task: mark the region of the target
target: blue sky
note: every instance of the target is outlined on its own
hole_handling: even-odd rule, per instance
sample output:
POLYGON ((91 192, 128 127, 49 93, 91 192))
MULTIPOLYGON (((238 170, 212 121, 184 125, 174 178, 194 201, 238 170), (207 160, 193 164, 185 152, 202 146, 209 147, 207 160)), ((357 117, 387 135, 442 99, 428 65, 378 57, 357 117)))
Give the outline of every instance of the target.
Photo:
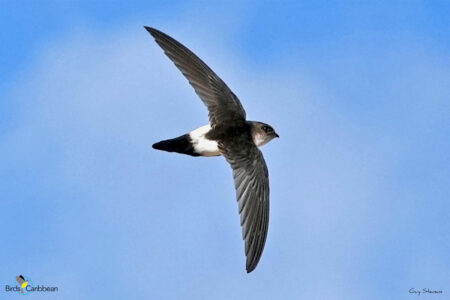
POLYGON ((448 33, 450 5, 445 1, 315 1, 293 2, 243 1, 229 2, 153 1, 0 1, 0 221, 0 280, 2 300, 19 296, 5 293, 4 284, 13 284, 16 275, 23 274, 38 284, 59 287, 59 293, 28 296, 45 299, 100 299, 411 299, 410 288, 442 290, 443 294, 425 296, 443 300, 450 291, 450 142, 450 37, 448 33), (250 119, 271 123, 282 137, 262 148, 271 176, 271 218, 265 251, 256 271, 247 275, 231 170, 223 158, 195 158, 152 150, 150 145, 159 140, 178 136, 207 123, 207 111, 192 89, 142 26, 154 26, 184 43, 209 64, 240 98, 250 119))

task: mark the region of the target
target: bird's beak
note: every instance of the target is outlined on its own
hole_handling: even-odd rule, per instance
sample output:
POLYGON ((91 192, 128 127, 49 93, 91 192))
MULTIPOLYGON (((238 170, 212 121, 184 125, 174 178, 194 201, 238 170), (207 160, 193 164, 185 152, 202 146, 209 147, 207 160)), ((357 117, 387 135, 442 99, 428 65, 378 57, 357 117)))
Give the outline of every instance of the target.
POLYGON ((274 133, 277 138, 279 138, 279 136, 276 132, 274 133))

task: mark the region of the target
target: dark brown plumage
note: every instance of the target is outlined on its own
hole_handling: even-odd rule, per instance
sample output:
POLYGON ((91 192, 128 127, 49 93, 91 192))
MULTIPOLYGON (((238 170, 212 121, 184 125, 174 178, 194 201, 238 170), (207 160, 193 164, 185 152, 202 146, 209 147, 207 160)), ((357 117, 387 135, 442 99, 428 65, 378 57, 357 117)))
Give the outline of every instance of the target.
POLYGON ((268 137, 265 143, 278 136, 269 125, 260 122, 246 121, 246 113, 240 101, 222 80, 199 58, 187 48, 169 36, 158 30, 149 27, 145 27, 165 53, 174 63, 187 79, 208 109, 211 128, 206 137, 211 140, 217 141, 220 153, 224 156, 232 168, 241 222, 243 238, 245 242, 246 266, 247 272, 253 271, 261 258, 267 236, 269 217, 269 185, 268 170, 263 155, 255 143, 255 135, 263 134, 268 137))

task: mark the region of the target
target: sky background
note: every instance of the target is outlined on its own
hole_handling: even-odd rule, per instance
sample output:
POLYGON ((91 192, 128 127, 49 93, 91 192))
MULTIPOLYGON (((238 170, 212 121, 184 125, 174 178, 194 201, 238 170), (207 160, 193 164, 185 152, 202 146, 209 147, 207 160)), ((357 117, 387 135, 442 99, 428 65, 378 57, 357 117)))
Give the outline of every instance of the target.
POLYGON ((219 2, 205 1, 0 1, 0 211, 0 299, 13 299, 19 295, 4 292, 4 284, 14 285, 16 275, 23 274, 37 284, 59 287, 58 294, 27 295, 37 299, 413 299, 410 289, 443 290, 443 295, 420 295, 432 299, 448 299, 450 292, 450 28, 449 1, 253 1, 219 2), (202 58, 240 98, 250 119, 270 123, 282 137, 262 148, 269 169, 271 184, 271 209, 269 233, 262 259, 254 272, 246 275, 244 250, 231 171, 224 158, 196 158, 152 150, 151 145, 157 141, 178 136, 207 123, 207 111, 187 82, 142 26, 153 26, 176 38, 202 58))

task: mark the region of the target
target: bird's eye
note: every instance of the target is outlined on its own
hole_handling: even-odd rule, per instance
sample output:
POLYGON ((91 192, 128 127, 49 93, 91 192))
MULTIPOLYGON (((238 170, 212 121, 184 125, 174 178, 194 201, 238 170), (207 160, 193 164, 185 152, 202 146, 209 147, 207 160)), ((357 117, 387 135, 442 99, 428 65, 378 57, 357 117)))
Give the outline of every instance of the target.
POLYGON ((266 132, 270 132, 274 130, 270 127, 268 126, 263 126, 262 129, 266 132))

